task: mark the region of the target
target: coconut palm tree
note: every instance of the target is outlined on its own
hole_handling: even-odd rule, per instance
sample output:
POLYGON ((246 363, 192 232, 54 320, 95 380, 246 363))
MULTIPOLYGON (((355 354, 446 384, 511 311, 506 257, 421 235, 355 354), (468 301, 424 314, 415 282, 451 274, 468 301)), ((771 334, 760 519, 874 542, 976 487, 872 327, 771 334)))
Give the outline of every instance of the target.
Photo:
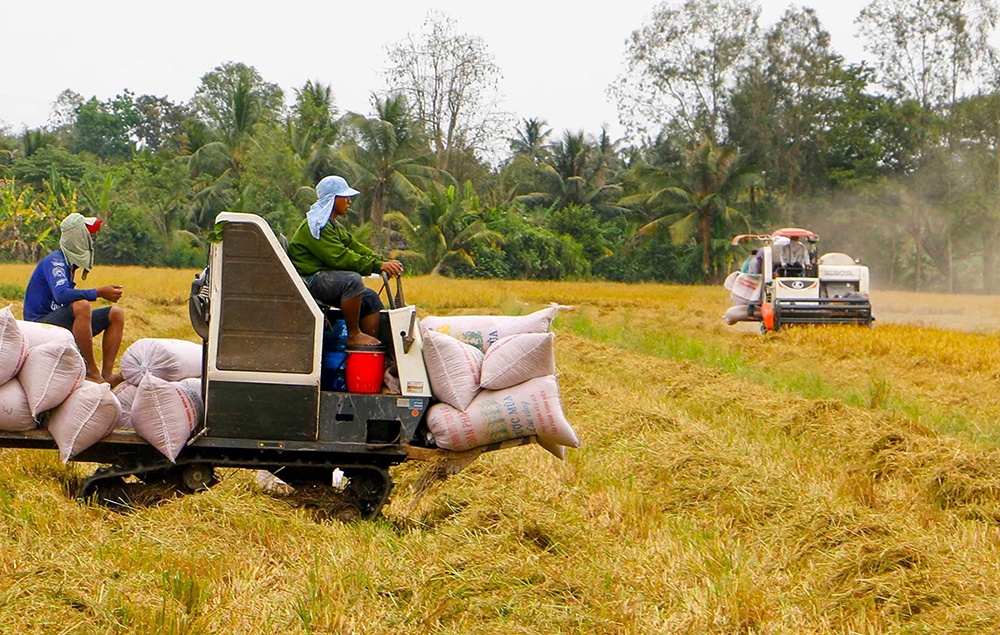
POLYGON ((238 179, 243 170, 243 161, 248 147, 254 142, 252 134, 254 126, 262 120, 262 105, 248 77, 239 76, 227 96, 228 101, 227 108, 220 111, 229 117, 220 121, 218 128, 211 130, 213 138, 196 149, 190 156, 190 162, 195 175, 207 173, 219 178, 229 173, 234 179, 238 179))
POLYGON ((435 184, 420 201, 411 218, 397 211, 388 213, 385 218, 406 240, 408 249, 395 251, 393 255, 405 259, 419 271, 437 275, 447 266, 460 263, 476 266, 470 252, 476 239, 484 239, 494 243, 503 243, 503 235, 487 227, 470 181, 460 190, 453 185, 444 186, 435 184))
POLYGON ((330 85, 308 80, 301 89, 296 89, 296 101, 292 114, 286 121, 286 131, 289 144, 293 151, 305 164, 304 175, 307 182, 313 183, 317 182, 329 173, 332 165, 333 145, 339 134, 340 122, 334 118, 336 111, 333 100, 333 93, 330 85))
POLYGON ((192 174, 194 215, 203 230, 211 227, 216 214, 227 207, 238 206, 241 196, 241 180, 248 151, 260 147, 254 137, 257 126, 274 122, 276 114, 275 102, 280 99, 280 89, 273 85, 264 83, 254 69, 238 64, 225 67, 216 74, 212 83, 207 88, 203 77, 203 86, 195 98, 210 126, 189 125, 187 130, 191 150, 187 159, 192 174))
POLYGON ((667 169, 647 167, 637 173, 645 187, 643 192, 622 199, 622 205, 643 206, 653 211, 654 217, 639 228, 636 237, 651 235, 666 228, 675 244, 682 244, 693 239, 699 243, 702 253, 702 269, 706 280, 713 279, 716 272, 714 252, 724 250, 734 225, 738 223, 748 229, 747 216, 735 206, 742 194, 762 183, 759 174, 738 171, 739 152, 735 148, 715 145, 707 136, 698 143, 691 146, 685 154, 682 179, 678 181, 667 169))
POLYGON ((430 148, 420 133, 402 95, 396 94, 382 99, 376 98, 376 115, 370 119, 350 112, 345 118, 351 140, 335 153, 333 160, 354 188, 362 192, 359 208, 367 207, 369 218, 375 227, 376 239, 383 225, 384 215, 392 200, 403 202, 416 200, 433 181, 450 181, 448 174, 432 166, 430 148))
POLYGON ((21 156, 29 157, 39 150, 45 147, 58 145, 58 137, 53 133, 41 129, 29 130, 23 130, 21 141, 21 156))
POLYGON ((616 183, 606 183, 605 154, 596 152, 582 131, 575 133, 566 130, 561 140, 550 146, 550 158, 539 165, 536 177, 535 191, 518 196, 514 199, 530 207, 540 207, 552 209, 561 209, 569 205, 590 206, 605 218, 616 216, 625 213, 626 209, 617 204, 622 194, 622 187, 616 183))
POLYGON ((596 186, 602 187, 609 181, 617 182, 625 166, 620 154, 621 140, 612 140, 611 136, 606 127, 602 127, 601 132, 596 141, 594 160, 595 166, 593 179, 596 186))
POLYGON ((238 201, 239 197, 237 185, 232 177, 230 171, 225 171, 222 176, 215 178, 207 175, 194 179, 192 183, 193 194, 190 205, 191 217, 199 228, 203 230, 210 229, 215 223, 215 218, 220 211, 227 209, 239 209, 238 201))
POLYGON ((523 128, 516 130, 516 136, 508 140, 513 155, 527 157, 537 164, 544 160, 547 156, 547 140, 552 131, 545 120, 534 118, 522 120, 523 128))

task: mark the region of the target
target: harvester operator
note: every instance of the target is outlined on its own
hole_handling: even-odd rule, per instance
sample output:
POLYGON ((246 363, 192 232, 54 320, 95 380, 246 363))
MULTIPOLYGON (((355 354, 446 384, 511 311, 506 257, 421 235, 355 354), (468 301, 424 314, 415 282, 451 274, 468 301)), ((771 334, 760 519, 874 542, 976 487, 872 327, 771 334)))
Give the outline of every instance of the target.
POLYGON ((798 236, 792 236, 788 242, 780 248, 779 256, 781 267, 787 272, 793 272, 803 273, 810 263, 808 251, 804 243, 801 242, 798 236))
POLYGON ((288 252, 290 259, 315 299, 325 304, 339 308, 342 312, 348 331, 347 346, 377 346, 378 314, 384 307, 378 294, 364 285, 361 277, 384 271, 390 278, 402 275, 403 267, 399 261, 384 258, 356 239, 337 219, 347 214, 353 199, 360 193, 349 186, 343 177, 332 175, 322 179, 316 186, 317 199, 289 241, 288 252))
POLYGON ((101 298, 116 304, 122 295, 122 286, 108 285, 92 289, 76 289, 75 272, 81 269, 84 281, 94 263, 94 235, 101 228, 101 221, 95 217, 86 217, 74 211, 61 222, 60 248, 45 256, 35 268, 26 287, 23 310, 25 320, 58 325, 72 332, 77 346, 86 364, 86 378, 91 381, 116 385, 122 381, 122 375, 112 371, 123 337, 125 313, 121 307, 115 306, 93 309, 91 303, 101 298), (98 367, 94 353, 93 338, 102 332, 102 366, 98 367))

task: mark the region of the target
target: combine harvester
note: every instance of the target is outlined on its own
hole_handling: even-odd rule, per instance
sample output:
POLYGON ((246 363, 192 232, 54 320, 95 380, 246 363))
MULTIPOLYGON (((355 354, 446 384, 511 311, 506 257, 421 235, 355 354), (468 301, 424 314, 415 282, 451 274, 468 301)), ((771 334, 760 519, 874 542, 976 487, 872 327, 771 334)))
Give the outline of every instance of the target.
POLYGON ((818 236, 809 230, 797 228, 783 228, 769 235, 738 235, 732 239, 732 246, 757 244, 759 273, 733 272, 727 279, 725 285, 731 292, 735 305, 727 311, 725 318, 728 324, 744 321, 760 321, 762 332, 775 331, 788 324, 854 324, 870 326, 874 320, 869 294, 869 270, 847 254, 833 252, 817 257, 818 236), (792 241, 801 242, 806 255, 805 262, 795 265, 781 262, 781 250, 792 241))

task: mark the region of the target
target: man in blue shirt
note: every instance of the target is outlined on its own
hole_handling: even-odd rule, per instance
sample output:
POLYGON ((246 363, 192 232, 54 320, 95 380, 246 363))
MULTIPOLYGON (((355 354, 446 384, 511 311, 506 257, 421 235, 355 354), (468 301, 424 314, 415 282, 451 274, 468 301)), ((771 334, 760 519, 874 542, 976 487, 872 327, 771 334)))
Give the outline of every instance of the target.
POLYGON ((38 263, 27 285, 23 311, 25 320, 54 324, 72 331, 77 346, 86 363, 88 381, 118 384, 122 377, 112 371, 122 341, 125 318, 124 310, 117 306, 92 309, 91 303, 100 298, 116 303, 122 296, 122 286, 108 285, 93 289, 76 289, 74 280, 76 271, 82 268, 82 280, 86 278, 93 265, 94 248, 93 235, 100 227, 100 219, 72 213, 61 223, 60 249, 49 254, 38 263), (98 367, 94 354, 93 337, 102 332, 102 367, 98 367))

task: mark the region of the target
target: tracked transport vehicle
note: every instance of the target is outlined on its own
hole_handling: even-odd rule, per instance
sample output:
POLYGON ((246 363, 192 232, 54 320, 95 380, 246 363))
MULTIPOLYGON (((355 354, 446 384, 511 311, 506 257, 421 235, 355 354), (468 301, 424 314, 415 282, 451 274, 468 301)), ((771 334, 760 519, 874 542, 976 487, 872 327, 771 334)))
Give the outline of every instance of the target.
MULTIPOLYGON (((267 471, 294 488, 321 491, 340 518, 369 517, 377 514, 387 501, 392 485, 389 468, 410 460, 439 461, 434 467, 441 476, 459 471, 483 452, 534 443, 535 437, 518 438, 463 452, 445 451, 428 443, 425 420, 432 398, 422 352, 423 345, 415 306, 405 304, 399 278, 393 295, 387 278, 381 278, 389 308, 380 313, 380 335, 387 361, 397 368, 400 394, 362 393, 323 390, 321 360, 324 330, 336 310, 318 305, 295 270, 278 238, 261 217, 250 214, 223 212, 216 221, 222 226, 222 240, 211 247, 207 269, 193 283, 190 306, 193 327, 203 340, 203 418, 174 463, 130 430, 118 430, 71 458, 75 461, 101 464, 76 495, 112 504, 206 489, 216 483, 215 468, 244 468, 267 471)), ((57 449, 51 435, 43 428, 24 432, 0 432, 0 448, 57 449)))

